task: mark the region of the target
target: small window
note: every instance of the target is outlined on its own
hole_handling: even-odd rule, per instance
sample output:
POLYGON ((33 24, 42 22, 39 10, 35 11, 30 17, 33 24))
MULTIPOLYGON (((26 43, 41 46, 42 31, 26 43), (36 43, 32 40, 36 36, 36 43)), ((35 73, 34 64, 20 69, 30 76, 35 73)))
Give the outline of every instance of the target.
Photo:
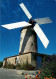
POLYGON ((33 43, 31 43, 31 46, 33 46, 33 43))

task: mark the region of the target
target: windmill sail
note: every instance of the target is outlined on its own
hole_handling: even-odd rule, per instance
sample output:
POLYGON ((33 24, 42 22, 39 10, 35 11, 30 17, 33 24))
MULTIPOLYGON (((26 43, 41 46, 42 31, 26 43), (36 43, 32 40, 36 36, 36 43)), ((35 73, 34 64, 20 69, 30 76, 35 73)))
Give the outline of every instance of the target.
POLYGON ((44 18, 38 18, 33 20, 39 24, 41 24, 52 23, 51 19, 48 17, 44 18))
POLYGON ((47 48, 47 47, 49 43, 49 41, 45 35, 42 30, 39 26, 40 25, 36 24, 33 29, 34 29, 36 33, 41 41, 45 48, 47 48))
POLYGON ((31 15, 23 3, 21 3, 20 6, 25 13, 28 18, 31 19, 33 17, 31 15))
POLYGON ((10 24, 1 25, 1 26, 10 30, 13 29, 23 27, 30 26, 31 24, 27 22, 23 21, 23 22, 12 23, 10 24))

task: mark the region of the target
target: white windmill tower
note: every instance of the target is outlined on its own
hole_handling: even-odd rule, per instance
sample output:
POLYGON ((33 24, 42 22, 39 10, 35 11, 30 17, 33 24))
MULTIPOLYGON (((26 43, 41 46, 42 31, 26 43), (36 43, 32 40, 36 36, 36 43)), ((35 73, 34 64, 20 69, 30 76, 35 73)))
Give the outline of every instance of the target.
POLYGON ((20 6, 25 13, 29 20, 29 22, 24 22, 26 21, 14 23, 10 24, 2 25, 1 26, 6 28, 10 30, 11 29, 17 28, 24 27, 21 31, 20 45, 19 52, 20 53, 34 52, 36 53, 37 51, 37 36, 35 35, 39 35, 38 36, 45 48, 47 48, 47 47, 49 43, 49 41, 40 27, 39 24, 43 24, 50 23, 52 22, 49 17, 43 18, 33 19, 32 21, 32 16, 31 15, 23 3, 21 3, 20 6))

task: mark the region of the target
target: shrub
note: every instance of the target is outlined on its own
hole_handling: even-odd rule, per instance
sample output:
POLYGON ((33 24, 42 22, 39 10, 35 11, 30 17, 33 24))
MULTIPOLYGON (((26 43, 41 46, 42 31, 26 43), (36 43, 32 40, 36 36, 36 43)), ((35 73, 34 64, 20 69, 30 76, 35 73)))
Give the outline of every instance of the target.
POLYGON ((19 64, 17 64, 16 67, 16 69, 21 69, 21 65, 19 64))
POLYGON ((23 64, 22 65, 18 64, 16 65, 16 69, 27 70, 34 70, 36 68, 30 64, 26 63, 23 64))
POLYGON ((12 64, 8 64, 8 63, 4 65, 4 69, 5 68, 15 69, 15 66, 12 64))
POLYGON ((34 70, 36 68, 30 64, 26 63, 22 64, 21 65, 17 63, 16 66, 12 64, 8 64, 8 63, 4 65, 4 68, 16 69, 25 70, 34 70))
POLYGON ((0 61, 0 69, 3 65, 3 62, 0 61))
POLYGON ((30 64, 24 63, 26 64, 22 64, 21 66, 21 69, 30 70, 34 70, 36 68, 30 64))
POLYGON ((42 73, 40 74, 40 78, 43 79, 45 78, 43 77, 52 77, 56 78, 56 55, 51 55, 53 56, 45 56, 43 59, 42 68, 41 69, 42 73))

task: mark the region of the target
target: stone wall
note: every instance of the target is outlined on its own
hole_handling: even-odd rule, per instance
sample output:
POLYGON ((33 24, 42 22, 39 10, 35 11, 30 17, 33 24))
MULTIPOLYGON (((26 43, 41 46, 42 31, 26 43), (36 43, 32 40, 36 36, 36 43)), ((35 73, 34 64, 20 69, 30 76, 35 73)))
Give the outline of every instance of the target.
POLYGON ((20 55, 19 55, 6 58, 5 60, 4 58, 3 65, 4 67, 5 63, 17 65, 15 64, 18 63, 22 64, 27 62, 27 60, 30 65, 31 63, 31 53, 26 54, 20 55), (19 63, 19 61, 20 61, 20 62, 19 63))
POLYGON ((19 56, 20 62, 20 64, 26 63, 28 61, 29 64, 31 64, 31 53, 27 53, 29 54, 24 54, 19 56))
POLYGON ((8 64, 12 64, 16 65, 15 60, 16 57, 10 57, 12 58, 7 58, 7 62, 8 64))
POLYGON ((17 63, 22 64, 27 62, 35 67, 37 67, 37 62, 36 64, 37 61, 36 56, 37 58, 36 54, 31 53, 27 53, 25 54, 19 55, 11 57, 8 57, 7 60, 4 60, 3 65, 4 67, 5 63, 5 62, 16 65, 17 63))

